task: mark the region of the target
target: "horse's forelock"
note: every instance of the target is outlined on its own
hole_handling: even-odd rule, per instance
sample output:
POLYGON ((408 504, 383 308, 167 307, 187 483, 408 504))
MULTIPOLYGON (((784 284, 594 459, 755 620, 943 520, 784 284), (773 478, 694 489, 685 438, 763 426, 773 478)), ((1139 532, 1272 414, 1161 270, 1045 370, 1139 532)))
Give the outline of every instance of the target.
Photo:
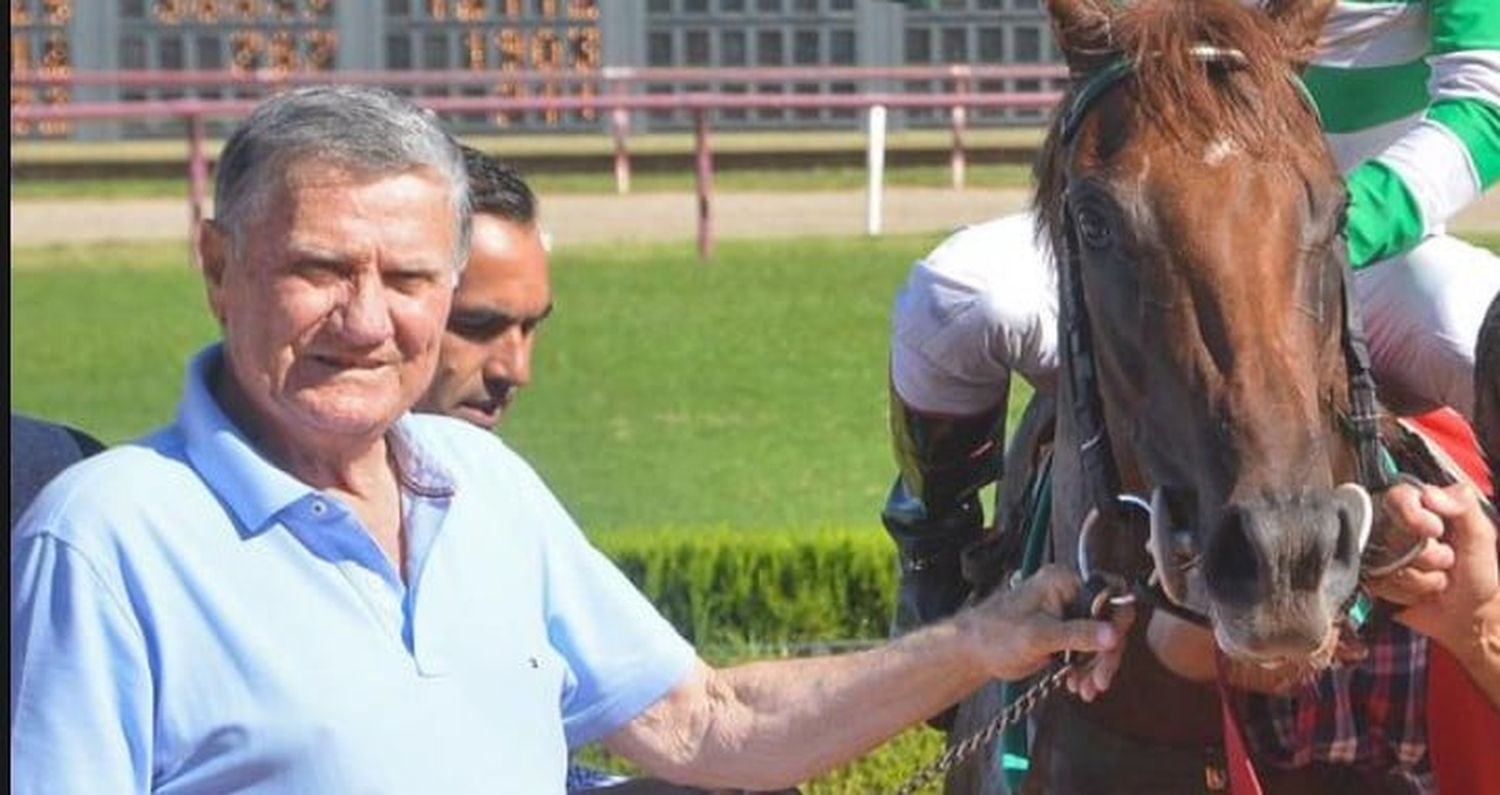
POLYGON ((1285 136, 1309 118, 1298 110, 1301 101, 1288 72, 1293 55, 1287 48, 1276 27, 1263 13, 1232 0, 1203 0, 1185 3, 1178 0, 1146 0, 1124 9, 1114 23, 1123 52, 1135 65, 1137 78, 1132 85, 1137 99, 1131 104, 1174 135, 1194 141, 1229 133, 1251 151, 1285 147, 1285 136), (1207 64, 1194 54, 1194 48, 1205 45, 1243 53, 1244 62, 1233 64, 1207 64), (1223 78, 1231 72, 1250 85, 1250 91, 1231 91, 1223 78))
MULTIPOLYGON (((1118 11, 1111 24, 1113 44, 1135 65, 1127 89, 1135 93, 1131 106, 1144 122, 1183 142, 1204 142, 1228 134, 1248 153, 1261 158, 1289 145, 1304 145, 1316 135, 1309 116, 1298 108, 1303 100, 1288 73, 1296 56, 1263 13, 1233 0, 1140 0, 1118 11), (1243 64, 1205 64, 1193 48, 1205 45, 1238 52, 1244 56, 1243 64), (1248 91, 1227 90, 1223 77, 1232 72, 1251 87, 1248 91)), ((1039 235, 1060 252, 1066 147, 1062 142, 1062 113, 1054 119, 1037 161, 1035 203, 1039 235)))

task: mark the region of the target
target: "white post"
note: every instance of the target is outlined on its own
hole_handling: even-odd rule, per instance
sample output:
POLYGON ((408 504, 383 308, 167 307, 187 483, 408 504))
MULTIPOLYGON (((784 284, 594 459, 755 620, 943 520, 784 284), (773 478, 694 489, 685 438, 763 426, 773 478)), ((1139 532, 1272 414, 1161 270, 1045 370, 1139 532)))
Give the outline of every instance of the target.
POLYGON ((868 176, 866 218, 866 231, 869 236, 881 235, 883 207, 883 182, 885 162, 887 111, 884 105, 874 105, 869 109, 867 132, 867 168, 868 176))

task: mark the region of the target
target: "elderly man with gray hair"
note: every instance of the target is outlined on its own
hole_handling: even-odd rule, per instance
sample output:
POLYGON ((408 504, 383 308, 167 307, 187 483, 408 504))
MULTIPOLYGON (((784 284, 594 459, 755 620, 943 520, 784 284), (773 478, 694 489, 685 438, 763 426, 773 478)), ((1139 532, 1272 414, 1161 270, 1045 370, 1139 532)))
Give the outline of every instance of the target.
POLYGON ((568 747, 597 740, 658 776, 683 783, 768 788, 791 784, 850 759, 991 679, 1031 675, 1059 650, 1106 651, 1071 685, 1089 695, 1106 685, 1117 661, 1120 626, 1057 618, 1079 583, 1052 569, 953 618, 883 647, 858 654, 715 669, 705 664, 581 533, 534 473, 493 435, 453 418, 409 413, 432 378, 471 218, 464 169, 455 145, 427 115, 386 91, 312 87, 262 104, 227 141, 216 183, 219 217, 202 225, 195 246, 222 338, 192 359, 175 420, 162 430, 71 467, 45 489, 15 531, 11 561, 11 782, 14 792, 220 792, 225 791, 560 792, 568 747))

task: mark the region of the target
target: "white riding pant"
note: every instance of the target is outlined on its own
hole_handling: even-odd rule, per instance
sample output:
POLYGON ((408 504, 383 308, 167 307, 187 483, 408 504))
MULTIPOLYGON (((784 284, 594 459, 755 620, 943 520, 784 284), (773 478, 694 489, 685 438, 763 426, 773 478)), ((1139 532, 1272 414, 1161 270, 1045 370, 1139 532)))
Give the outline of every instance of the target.
MULTIPOLYGON (((1011 372, 1018 372, 1038 389, 1049 390, 1055 382, 1059 347, 1057 272, 1052 258, 1034 237, 1031 213, 1021 213, 961 229, 914 265, 895 301, 892 320, 891 377, 896 394, 910 407, 923 412, 956 415, 976 414, 1006 399, 1011 372)), ((1446 403, 1472 419, 1474 404, 1474 351, 1487 306, 1500 291, 1500 257, 1452 237, 1435 235, 1403 255, 1374 264, 1355 273, 1354 287, 1371 349, 1372 363, 1383 399, 1397 412, 1416 412, 1446 403)))

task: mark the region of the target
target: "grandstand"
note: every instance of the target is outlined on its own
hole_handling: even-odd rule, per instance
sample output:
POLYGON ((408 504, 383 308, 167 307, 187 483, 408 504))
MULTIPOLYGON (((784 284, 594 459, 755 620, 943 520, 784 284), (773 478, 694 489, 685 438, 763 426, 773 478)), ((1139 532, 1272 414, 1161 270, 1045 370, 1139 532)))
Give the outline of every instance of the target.
MULTIPOLYGON (((402 89, 423 97, 585 97, 607 91, 653 95, 687 93, 830 95, 875 92, 1035 92, 1055 89, 1058 78, 1039 76, 968 78, 961 69, 934 78, 932 69, 906 80, 900 69, 941 65, 1054 64, 1058 59, 1039 0, 933 0, 901 3, 879 0, 286 0, 12 0, 12 105, 192 98, 217 99, 258 96, 278 78, 333 73, 471 73, 474 79, 442 81, 402 89), (70 80, 76 75, 155 75, 155 81, 70 80), (658 77, 620 81, 609 79, 642 68, 658 77)), ((586 108, 462 114, 452 120, 463 132, 598 132, 607 129, 606 113, 586 108)), ((858 115, 850 109, 800 106, 716 109, 712 122, 716 130, 850 129, 858 115)), ((92 138, 181 137, 181 120, 157 119, 75 125, 64 122, 11 125, 20 136, 92 138)), ((628 123, 635 133, 687 129, 693 119, 679 110, 633 111, 628 123)), ((1036 123, 1043 111, 1033 108, 976 108, 967 121, 976 126, 1036 123)), ((912 108, 892 114, 893 128, 947 125, 949 118, 942 108, 912 108)))

